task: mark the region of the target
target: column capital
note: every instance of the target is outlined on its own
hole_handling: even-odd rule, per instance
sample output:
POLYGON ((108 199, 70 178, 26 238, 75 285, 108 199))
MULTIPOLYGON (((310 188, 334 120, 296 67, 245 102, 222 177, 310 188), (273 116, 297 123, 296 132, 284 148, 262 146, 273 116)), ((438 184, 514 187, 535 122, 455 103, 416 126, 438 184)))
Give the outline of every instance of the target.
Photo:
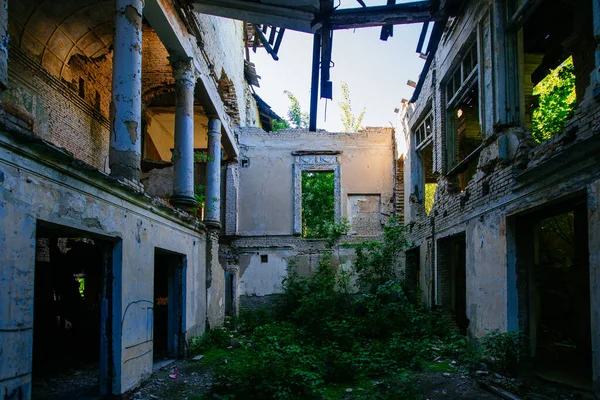
POLYGON ((211 135, 221 134, 221 127, 222 125, 220 119, 214 117, 209 115, 208 118, 209 118, 208 125, 208 134, 211 135))
POLYGON ((169 56, 168 59, 173 69, 173 74, 176 81, 184 81, 195 85, 198 75, 196 72, 196 69, 193 62, 193 58, 190 57, 186 58, 169 56))

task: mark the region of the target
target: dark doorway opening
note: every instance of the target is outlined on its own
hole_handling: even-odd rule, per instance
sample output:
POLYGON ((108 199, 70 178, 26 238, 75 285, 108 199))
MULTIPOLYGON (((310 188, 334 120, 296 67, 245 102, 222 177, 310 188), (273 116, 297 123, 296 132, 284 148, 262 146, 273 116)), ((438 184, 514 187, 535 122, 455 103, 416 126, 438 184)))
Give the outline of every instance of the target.
POLYGON ((154 363, 181 356, 184 343, 183 328, 184 324, 183 317, 183 297, 184 293, 183 286, 183 279, 185 260, 185 256, 157 249, 155 253, 154 276, 153 341, 154 363))
MULTIPOLYGON (((236 284, 237 272, 234 270, 229 270, 225 272, 225 312, 227 316, 237 315, 236 295, 236 284)), ((262 260, 263 255, 260 259, 262 260)))
POLYGON ((414 304, 420 304, 420 248, 416 247, 406 252, 406 266, 404 280, 404 284, 406 295, 409 301, 414 304))
POLYGON ((466 312, 466 235, 463 233, 439 240, 438 245, 438 275, 437 288, 438 304, 449 313, 452 321, 461 334, 466 335, 469 323, 466 312))
POLYGON ((36 241, 34 296, 33 368, 32 399, 94 399, 111 392, 112 380, 112 335, 106 333, 112 331, 112 255, 113 243, 88 233, 64 227, 38 222, 36 241))
POLYGON ((519 298, 519 327, 528 339, 523 341, 524 352, 537 375, 543 378, 583 389, 592 389, 592 366, 588 235, 587 204, 584 196, 573 200, 541 209, 517 218, 516 232, 517 268, 517 287, 519 298))

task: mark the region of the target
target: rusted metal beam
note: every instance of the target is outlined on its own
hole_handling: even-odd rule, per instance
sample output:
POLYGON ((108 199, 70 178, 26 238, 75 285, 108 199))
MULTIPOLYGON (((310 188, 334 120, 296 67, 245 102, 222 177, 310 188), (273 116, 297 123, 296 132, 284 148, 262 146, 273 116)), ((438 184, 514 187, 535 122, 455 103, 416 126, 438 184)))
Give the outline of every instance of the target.
POLYGON ((258 37, 263 46, 267 52, 271 55, 274 60, 279 60, 279 58, 277 54, 274 50, 269 42, 269 41, 264 34, 263 31, 258 25, 255 24, 253 25, 256 37, 258 37))
POLYGON ((440 41, 444 31, 444 29, 448 20, 448 16, 447 15, 443 21, 437 21, 434 25, 431 35, 430 41, 428 47, 427 54, 427 59, 420 75, 419 79, 412 97, 410 101, 412 103, 416 102, 420 94, 426 78, 428 72, 435 57, 436 52, 440 41))
POLYGON ((418 53, 422 53, 423 46, 425 41, 429 26, 429 22, 428 21, 423 24, 423 26, 418 42, 416 52, 418 53))
POLYGON ((313 44, 312 76, 311 85, 310 110, 309 131, 315 132, 317 128, 317 117, 319 94, 319 80, 321 48, 321 36, 320 32, 314 33, 313 44))
MULTIPOLYGON (((430 1, 418 1, 414 2, 391 5, 335 10, 329 19, 329 23, 332 29, 336 30, 343 29, 349 29, 378 26, 420 23, 433 20, 430 8, 431 6, 430 1)), ((317 20, 313 21, 313 25, 322 21, 317 20)))

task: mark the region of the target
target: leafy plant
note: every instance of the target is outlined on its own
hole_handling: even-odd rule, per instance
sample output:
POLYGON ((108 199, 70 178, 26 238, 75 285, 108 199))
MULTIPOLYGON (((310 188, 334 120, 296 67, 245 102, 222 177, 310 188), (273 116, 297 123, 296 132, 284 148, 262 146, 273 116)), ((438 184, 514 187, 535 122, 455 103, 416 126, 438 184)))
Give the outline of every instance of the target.
POLYGON ((290 104, 287 115, 288 117, 286 123, 288 127, 290 126, 297 129, 307 129, 309 125, 309 116, 307 112, 302 111, 299 101, 296 96, 286 89, 284 92, 288 97, 290 104))
POLYGON ((273 120, 272 123, 272 130, 273 132, 277 132, 284 129, 289 129, 290 127, 287 121, 282 119, 277 119, 279 120, 273 120))
POLYGON ((302 236, 306 238, 324 238, 328 236, 330 227, 334 222, 335 214, 334 183, 334 172, 306 172, 302 174, 302 236))
POLYGON ((484 356, 491 362, 495 369, 504 373, 510 373, 515 372, 519 358, 519 332, 518 330, 506 332, 502 332, 498 330, 493 330, 487 334, 482 338, 483 352, 484 356))
POLYGON ((360 279, 369 284, 366 292, 352 294, 341 289, 345 271, 331 261, 333 251, 347 230, 347 221, 331 225, 328 231, 327 250, 316 269, 307 275, 301 275, 292 261, 288 267, 288 275, 283 282, 283 293, 273 312, 264 309, 241 314, 227 322, 225 331, 206 335, 194 346, 206 352, 206 345, 217 348, 204 353, 221 360, 211 362, 215 378, 212 394, 225 399, 347 399, 346 388, 353 387, 357 389, 351 396, 356 399, 420 399, 413 372, 443 356, 455 360, 466 354, 464 337, 452 332, 446 319, 440 314, 423 310, 407 300, 401 281, 394 279, 382 280, 385 276, 394 277, 392 273, 396 260, 396 253, 404 244, 401 225, 393 219, 386 229, 383 242, 380 246, 365 249, 363 262, 372 261, 378 263, 377 267, 363 267, 360 279), (222 350, 229 343, 238 343, 227 352, 222 350))
POLYGON ((372 292, 378 288, 378 286, 388 281, 397 279, 396 270, 398 263, 400 252, 408 245, 403 234, 404 226, 397 217, 392 217, 384 227, 384 241, 379 241, 375 240, 369 241, 364 241, 357 245, 354 245, 356 253, 355 269, 361 289, 372 292))
POLYGON ((352 108, 350 94, 350 90, 348 84, 344 82, 341 83, 341 88, 343 100, 338 103, 341 111, 341 118, 344 132, 348 132, 352 133, 356 132, 362 128, 362 122, 366 113, 366 108, 363 108, 356 116, 352 112, 352 108))
POLYGON ((561 132, 564 128, 567 122, 573 115, 576 103, 576 93, 575 70, 572 57, 570 57, 557 68, 553 70, 540 82, 534 87, 533 92, 539 99, 539 106, 533 110, 532 121, 532 134, 536 142, 540 143, 561 132))

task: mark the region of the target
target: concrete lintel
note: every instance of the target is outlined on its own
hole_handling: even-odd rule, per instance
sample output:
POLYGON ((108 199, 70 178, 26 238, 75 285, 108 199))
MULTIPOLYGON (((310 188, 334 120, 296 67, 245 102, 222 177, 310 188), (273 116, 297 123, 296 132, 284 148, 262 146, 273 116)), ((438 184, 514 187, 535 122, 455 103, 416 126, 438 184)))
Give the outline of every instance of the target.
POLYGON ((235 138, 234 132, 213 78, 209 66, 205 60, 196 38, 188 32, 187 27, 168 0, 145 0, 144 15, 171 56, 175 58, 191 58, 198 74, 198 81, 196 87, 196 99, 201 103, 207 114, 216 114, 222 122, 222 132, 225 138, 223 146, 232 159, 238 157, 239 151, 235 138))

